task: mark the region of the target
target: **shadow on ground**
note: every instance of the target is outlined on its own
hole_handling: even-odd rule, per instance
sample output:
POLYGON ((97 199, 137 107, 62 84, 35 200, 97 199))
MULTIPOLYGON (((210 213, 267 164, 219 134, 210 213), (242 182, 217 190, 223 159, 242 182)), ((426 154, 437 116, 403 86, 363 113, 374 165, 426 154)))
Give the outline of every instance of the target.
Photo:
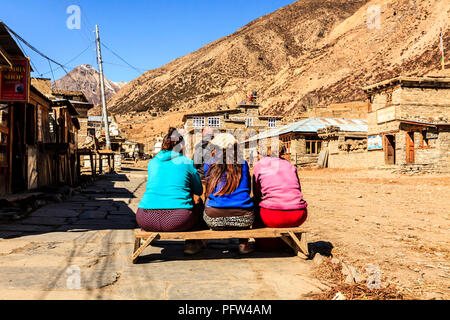
POLYGON ((130 181, 126 175, 117 173, 102 176, 93 185, 86 188, 66 201, 45 206, 31 213, 25 218, 20 220, 0 223, 0 238, 11 239, 29 235, 36 235, 55 232, 63 232, 70 231, 77 232, 93 230, 131 230, 137 228, 135 214, 129 206, 130 200, 135 198, 134 194, 128 188, 114 185, 118 182, 124 184, 130 181))

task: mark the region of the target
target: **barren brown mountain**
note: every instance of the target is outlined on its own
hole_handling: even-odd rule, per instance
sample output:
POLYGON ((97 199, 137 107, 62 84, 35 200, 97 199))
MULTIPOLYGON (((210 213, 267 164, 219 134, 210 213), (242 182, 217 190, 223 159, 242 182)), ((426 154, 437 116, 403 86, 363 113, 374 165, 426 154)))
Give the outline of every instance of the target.
MULTIPOLYGON (((68 74, 52 83, 52 88, 55 89, 63 90, 82 91, 90 102, 96 105, 101 103, 99 76, 99 72, 90 65, 83 64, 70 71, 68 74)), ((123 87, 124 83, 122 82, 113 82, 105 78, 105 90, 106 98, 109 99, 123 87)))
POLYGON ((124 86, 109 102, 110 111, 117 113, 126 113, 130 111, 147 111, 154 114, 166 113, 158 122, 168 118, 175 126, 184 112, 216 109, 220 105, 232 106, 245 98, 250 91, 257 90, 265 113, 283 114, 291 119, 314 107, 365 99, 361 87, 398 74, 422 75, 439 69, 439 39, 440 27, 444 32, 444 44, 448 53, 449 47, 448 18, 450 14, 450 2, 446 0, 302 0, 253 21, 231 35, 218 40, 192 53, 173 61, 162 67, 148 72, 124 86), (380 13, 377 21, 377 7, 380 13))

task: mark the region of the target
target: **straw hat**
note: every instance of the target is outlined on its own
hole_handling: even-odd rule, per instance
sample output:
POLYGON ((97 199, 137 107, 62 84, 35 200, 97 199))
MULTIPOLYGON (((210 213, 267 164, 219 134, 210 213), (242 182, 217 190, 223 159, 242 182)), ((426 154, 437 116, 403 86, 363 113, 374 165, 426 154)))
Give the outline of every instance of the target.
POLYGON ((219 133, 212 141, 211 139, 211 144, 212 144, 222 149, 226 149, 234 146, 235 143, 237 143, 237 141, 235 137, 232 134, 228 133, 219 133))

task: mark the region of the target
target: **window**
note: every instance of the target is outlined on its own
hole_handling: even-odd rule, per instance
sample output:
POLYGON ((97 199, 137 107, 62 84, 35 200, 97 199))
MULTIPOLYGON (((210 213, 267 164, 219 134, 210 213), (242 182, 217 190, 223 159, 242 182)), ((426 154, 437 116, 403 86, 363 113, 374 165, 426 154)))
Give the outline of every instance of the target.
POLYGON ((393 93, 394 92, 390 91, 386 93, 386 105, 388 106, 392 105, 392 97, 393 93))
POLYGON ((430 140, 439 138, 438 137, 438 133, 433 131, 425 130, 420 132, 420 148, 430 148, 430 140))
POLYGON ((215 128, 220 127, 220 117, 211 117, 209 118, 208 119, 208 126, 212 128, 215 128))
POLYGON ((322 141, 318 140, 306 140, 306 154, 311 155, 317 155, 320 153, 322 145, 322 141))
POLYGON ((194 117, 193 120, 193 126, 196 128, 201 128, 205 127, 205 118, 203 117, 194 117))
POLYGON ((245 121, 245 126, 248 127, 252 127, 253 125, 253 118, 246 118, 245 121))
POLYGON ((282 144, 286 149, 286 153, 289 154, 291 154, 291 137, 289 136, 290 137, 285 137, 281 138, 282 144))
POLYGON ((276 128, 277 120, 273 118, 269 118, 268 121, 268 127, 271 128, 276 128))

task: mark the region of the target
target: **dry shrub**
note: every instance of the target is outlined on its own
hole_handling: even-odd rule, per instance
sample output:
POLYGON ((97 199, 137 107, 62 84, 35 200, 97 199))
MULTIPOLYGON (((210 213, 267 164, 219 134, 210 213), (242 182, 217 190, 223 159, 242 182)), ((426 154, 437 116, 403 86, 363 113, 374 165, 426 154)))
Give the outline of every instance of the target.
POLYGON ((330 258, 327 258, 326 260, 315 268, 313 274, 316 278, 336 283, 336 282, 340 283, 344 281, 346 279, 345 278, 342 272, 342 266, 341 262, 336 264, 332 263, 330 258))
POLYGON ((332 263, 330 257, 316 267, 313 273, 315 277, 335 284, 332 288, 327 291, 321 293, 310 297, 315 300, 332 300, 338 292, 344 295, 347 300, 397 300, 416 299, 411 296, 407 296, 392 285, 390 284, 383 288, 377 289, 370 289, 365 282, 350 284, 344 283, 346 277, 342 274, 342 263, 332 263))
POLYGON ((345 296, 347 300, 400 300, 411 299, 398 291, 395 287, 389 285, 384 288, 376 289, 369 289, 365 283, 360 283, 356 284, 340 284, 327 291, 314 296, 314 299, 319 300, 332 300, 338 292, 339 292, 345 296))

